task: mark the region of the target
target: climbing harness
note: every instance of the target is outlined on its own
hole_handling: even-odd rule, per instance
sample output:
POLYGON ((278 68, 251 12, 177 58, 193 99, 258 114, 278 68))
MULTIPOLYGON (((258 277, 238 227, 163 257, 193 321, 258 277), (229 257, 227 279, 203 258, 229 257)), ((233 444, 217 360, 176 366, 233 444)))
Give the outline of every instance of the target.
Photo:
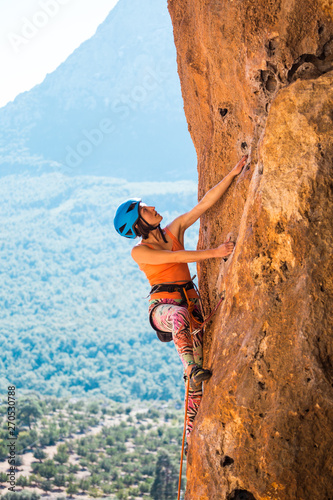
MULTIPOLYGON (((165 292, 172 293, 177 292, 181 294, 182 299, 184 303, 187 302, 189 312, 192 317, 197 323, 201 324, 204 318, 200 317, 194 318, 193 313, 193 305, 188 299, 186 292, 186 290, 190 290, 196 288, 192 280, 183 284, 168 283, 158 284, 152 286, 149 296, 155 293, 165 292)), ((168 342, 172 341, 172 333, 169 331, 163 331, 156 328, 153 321, 153 313, 156 307, 157 307, 161 304, 157 303, 151 310, 149 316, 149 320, 152 327, 155 331, 160 341, 164 342, 168 342)))
MULTIPOLYGON (((225 297, 224 292, 216 305, 205 320, 203 318, 194 308, 194 303, 190 301, 186 291, 195 289, 199 297, 200 306, 203 312, 203 308, 200 293, 193 281, 196 276, 193 276, 191 280, 183 284, 177 283, 165 283, 153 285, 150 291, 149 295, 156 293, 165 292, 172 293, 176 292, 180 293, 184 303, 186 302, 188 311, 192 320, 200 326, 193 331, 191 330, 191 336, 201 332, 215 313, 225 297)), ((156 328, 153 321, 153 313, 156 307, 160 305, 158 302, 151 310, 149 315, 149 319, 151 326, 155 331, 160 341, 164 342, 168 342, 172 341, 172 333, 169 331, 163 331, 156 328)))
POLYGON ((167 292, 169 293, 178 292, 181 294, 184 301, 186 300, 186 296, 184 292, 184 291, 196 288, 192 280, 196 277, 193 277, 190 281, 183 283, 185 284, 175 283, 165 283, 153 285, 150 291, 150 295, 155 294, 153 293, 167 292))

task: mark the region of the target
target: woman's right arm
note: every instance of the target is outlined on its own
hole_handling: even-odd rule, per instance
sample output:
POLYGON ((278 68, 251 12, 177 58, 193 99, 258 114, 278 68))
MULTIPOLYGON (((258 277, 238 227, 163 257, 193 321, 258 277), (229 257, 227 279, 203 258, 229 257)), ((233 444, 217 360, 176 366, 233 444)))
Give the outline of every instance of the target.
POLYGON ((170 263, 187 263, 198 262, 206 259, 215 258, 220 258, 228 256, 233 251, 234 243, 229 240, 216 248, 204 250, 196 250, 192 251, 184 250, 175 251, 163 250, 158 250, 150 248, 144 245, 140 245, 133 248, 131 254, 133 259, 139 264, 149 264, 154 265, 170 263))
POLYGON ((217 184, 209 190, 195 207, 186 213, 177 217, 177 218, 168 225, 169 230, 182 242, 184 231, 193 224, 210 208, 222 197, 229 187, 233 179, 240 173, 247 162, 249 156, 245 155, 241 159, 231 171, 217 184))

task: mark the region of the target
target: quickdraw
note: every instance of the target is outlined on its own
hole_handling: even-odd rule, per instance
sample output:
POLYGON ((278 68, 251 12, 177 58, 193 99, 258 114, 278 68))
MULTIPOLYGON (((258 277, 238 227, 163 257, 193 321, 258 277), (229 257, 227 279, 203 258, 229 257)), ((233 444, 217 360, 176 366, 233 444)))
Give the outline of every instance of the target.
MULTIPOLYGON (((208 316, 200 325, 199 328, 195 329, 196 330, 191 331, 191 335, 194 335, 198 333, 203 330, 203 329, 207 324, 215 313, 222 302, 225 298, 225 292, 223 292, 221 297, 220 298, 220 299, 208 316)), ((190 302, 187 296, 186 291, 185 293, 187 300, 188 305, 188 309, 191 315, 190 308, 190 303, 193 311, 194 304, 190 302)), ((200 301, 201 303, 201 299, 200 297, 200 301)), ((198 322, 197 320, 194 321, 198 322)))

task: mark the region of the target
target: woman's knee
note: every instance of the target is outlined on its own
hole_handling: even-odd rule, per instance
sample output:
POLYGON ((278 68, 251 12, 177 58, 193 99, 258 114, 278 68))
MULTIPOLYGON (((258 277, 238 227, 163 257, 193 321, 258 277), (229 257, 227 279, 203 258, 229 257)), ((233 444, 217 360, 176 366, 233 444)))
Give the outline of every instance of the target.
POLYGON ((176 332, 181 327, 187 329, 188 329, 190 322, 190 317, 189 313, 187 309, 183 307, 178 307, 173 316, 173 322, 176 332))

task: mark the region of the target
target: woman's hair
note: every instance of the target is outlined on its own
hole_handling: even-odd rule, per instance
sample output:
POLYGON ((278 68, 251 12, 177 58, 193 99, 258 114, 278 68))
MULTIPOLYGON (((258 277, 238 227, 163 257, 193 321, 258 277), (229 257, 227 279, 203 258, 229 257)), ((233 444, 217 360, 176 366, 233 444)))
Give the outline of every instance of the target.
POLYGON ((162 238, 165 243, 167 243, 166 237, 165 236, 161 228, 160 223, 159 225, 155 227, 149 224, 141 217, 140 217, 135 225, 134 229, 137 236, 142 237, 142 239, 147 239, 149 236, 150 231, 157 229, 158 229, 162 238))
POLYGON ((147 226, 144 221, 143 221, 140 217, 135 225, 135 232, 137 236, 142 237, 142 239, 146 239, 148 238, 151 227, 147 226))

